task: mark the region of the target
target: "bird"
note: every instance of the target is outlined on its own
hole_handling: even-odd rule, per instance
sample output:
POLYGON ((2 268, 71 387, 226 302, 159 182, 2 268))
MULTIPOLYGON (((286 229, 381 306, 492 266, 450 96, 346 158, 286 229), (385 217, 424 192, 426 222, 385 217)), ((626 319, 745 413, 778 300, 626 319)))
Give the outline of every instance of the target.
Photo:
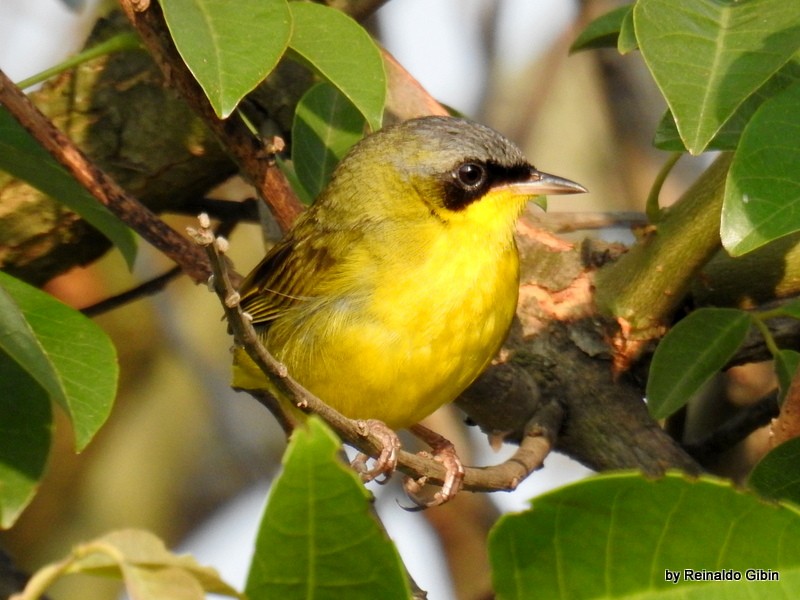
MULTIPOLYGON (((239 289, 241 309, 248 314, 261 342, 300 384, 348 418, 380 420, 392 429, 408 428, 453 400, 487 367, 502 345, 515 314, 519 283, 519 259, 514 237, 515 223, 530 199, 538 195, 586 192, 578 183, 534 169, 517 145, 487 126, 461 118, 432 116, 410 119, 374 132, 355 144, 335 168, 329 182, 314 203, 244 279, 239 289)), ((235 352, 233 386, 240 389, 271 389, 267 379, 243 351, 235 352)))

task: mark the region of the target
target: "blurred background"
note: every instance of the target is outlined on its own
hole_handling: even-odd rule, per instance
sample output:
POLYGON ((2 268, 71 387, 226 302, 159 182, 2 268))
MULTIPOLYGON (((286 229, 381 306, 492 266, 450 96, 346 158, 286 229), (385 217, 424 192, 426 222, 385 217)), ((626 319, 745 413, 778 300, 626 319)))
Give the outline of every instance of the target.
MULTIPOLYGON (((115 341, 120 354, 121 374, 119 398, 109 421, 83 455, 74 455, 68 425, 60 414, 49 471, 35 500, 12 531, 0 533, 0 543, 29 572, 64 555, 72 546, 118 527, 149 528, 172 546, 194 553, 200 561, 217 567, 231 584, 242 588, 260 512, 285 444, 282 433, 262 406, 228 388, 230 345, 216 297, 182 278, 156 297, 138 301, 97 319, 115 341)), ((614 50, 568 55, 569 45, 587 22, 617 5, 613 1, 541 0, 395 0, 386 3, 367 23, 376 36, 434 97, 472 118, 494 127, 520 144, 536 167, 582 182, 591 193, 552 201, 549 211, 580 215, 593 212, 641 211, 650 183, 667 154, 651 148, 650 138, 665 107, 636 54, 621 58, 614 50)), ((489 577, 482 537, 498 512, 524 509, 535 495, 586 475, 587 470, 556 454, 515 492, 467 498, 466 504, 410 514, 398 506, 408 503, 397 485, 373 486, 381 516, 414 577, 432 600, 487 597, 489 577), (460 567, 446 575, 456 556, 460 567)), ((0 0, 0 66, 16 81, 55 64, 81 47, 101 2, 94 0, 0 0)), ((73 306, 84 307, 165 271, 171 266, 143 243, 133 274, 115 251, 90 268, 77 269, 50 282, 48 290, 73 306)), ((240 272, 246 272, 264 253, 261 234, 256 226, 241 226, 231 238, 231 256, 240 272)), ((116 598, 120 590, 116 583, 79 576, 60 583, 52 598, 116 598)), ((470 443, 473 464, 500 463, 513 449, 492 452, 478 431, 464 431, 464 443, 470 443)), ((677 196, 699 164, 684 160, 662 193, 666 201, 677 196)), ((235 180, 218 192, 236 199, 250 192, 235 180)), ((608 227, 603 235, 629 240, 629 231, 608 227)), ((180 231, 192 220, 167 216, 168 221, 180 231)))

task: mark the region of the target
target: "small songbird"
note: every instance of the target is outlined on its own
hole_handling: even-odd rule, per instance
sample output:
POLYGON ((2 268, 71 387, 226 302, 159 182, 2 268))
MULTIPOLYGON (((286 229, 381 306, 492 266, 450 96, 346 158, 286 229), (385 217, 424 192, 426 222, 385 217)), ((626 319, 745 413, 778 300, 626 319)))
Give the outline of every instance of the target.
MULTIPOLYGON (((364 138, 342 160, 319 198, 244 280, 240 288, 242 309, 250 315, 264 345, 304 387, 349 418, 382 420, 391 428, 407 428, 456 398, 485 368, 498 351, 510 327, 518 299, 519 261, 514 238, 515 224, 527 201, 536 195, 586 192, 580 184, 535 170, 517 146, 488 127, 455 117, 423 117, 392 126, 364 138)), ((243 351, 236 351, 233 386, 246 389, 270 388, 266 378, 243 351)))

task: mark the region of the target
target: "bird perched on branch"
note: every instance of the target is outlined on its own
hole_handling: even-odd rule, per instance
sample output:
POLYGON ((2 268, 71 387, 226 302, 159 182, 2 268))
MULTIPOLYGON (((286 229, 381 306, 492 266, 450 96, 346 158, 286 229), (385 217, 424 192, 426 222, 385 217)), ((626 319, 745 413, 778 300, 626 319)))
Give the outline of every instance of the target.
MULTIPOLYGON (((250 315, 264 345, 303 386, 349 418, 382 420, 391 428, 407 428, 457 397, 482 371, 499 350, 514 316, 518 296, 519 262, 514 237, 515 224, 527 201, 538 195, 586 192, 580 184, 535 170, 517 146, 488 127, 457 118, 423 117, 392 126, 366 137, 340 162, 319 198, 241 284, 241 308, 250 315)), ((236 352, 233 386, 246 389, 270 387, 264 376, 244 352, 236 352)))

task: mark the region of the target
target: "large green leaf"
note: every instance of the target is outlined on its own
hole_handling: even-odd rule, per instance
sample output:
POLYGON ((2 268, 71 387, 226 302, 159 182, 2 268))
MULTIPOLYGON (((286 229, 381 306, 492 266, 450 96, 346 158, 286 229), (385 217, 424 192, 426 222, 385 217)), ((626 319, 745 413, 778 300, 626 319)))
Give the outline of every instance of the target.
POLYGON ((489 536, 489 547, 495 590, 499 600, 538 598, 659 598, 708 599, 795 598, 800 580, 800 514, 795 507, 766 502, 753 495, 733 490, 729 484, 708 478, 689 480, 675 474, 653 481, 636 474, 624 473, 596 477, 535 498, 531 511, 502 517, 489 536), (686 581, 689 569, 695 574, 716 573, 740 578, 735 581, 686 581), (780 580, 748 580, 753 577, 778 574, 780 580), (677 583, 667 575, 669 571, 681 577, 677 583))
POLYGON ((312 87, 301 99, 296 109, 292 131, 292 159, 296 175, 310 196, 315 199, 327 183, 334 168, 350 147, 364 135, 365 118, 356 108, 338 89, 327 83, 321 83, 312 87))
POLYGON ((0 298, 3 304, 0 313, 0 349, 20 366, 50 397, 64 408, 72 420, 77 451, 83 450, 108 417, 115 397, 118 372, 115 347, 103 330, 79 312, 63 304, 47 294, 0 271, 0 298))
MULTIPOLYGON (((739 143, 742 133, 759 107, 767 100, 780 93, 787 88, 800 81, 800 58, 796 55, 762 86, 742 103, 732 116, 728 119, 707 146, 706 150, 735 150, 739 143)), ((680 137, 672 113, 667 110, 658 126, 654 139, 654 145, 661 149, 671 151, 682 151, 686 149, 680 137)))
POLYGON ((130 229, 90 194, 10 115, 6 109, 0 106, 0 169, 6 171, 15 177, 25 181, 63 204, 78 214, 103 234, 120 250, 128 265, 132 266, 136 253, 136 245, 134 235, 130 229))
MULTIPOLYGON (((52 422, 51 406, 47 395, 41 386, 5 352, 0 348, 0 527, 7 528, 13 524, 33 497, 44 472, 51 442, 52 422)), ((6 295, 0 287, 0 297, 6 295)), ((0 311, 0 315, 6 311, 5 305, 0 311)))
POLYGON ((765 103, 758 109, 744 132, 728 173, 721 222, 721 241, 731 255, 739 256, 787 234, 800 230, 800 147, 795 142, 800 139, 800 83, 796 83, 765 103))
POLYGON ((161 0, 165 20, 180 55, 204 91, 219 118, 228 117, 244 96, 251 91, 270 73, 284 53, 291 35, 292 23, 286 0, 239 0, 232 2, 221 0, 161 0))
POLYGON ((754 489, 761 494, 769 498, 789 500, 800 506, 800 438, 794 438, 778 446, 761 459, 751 472, 748 483, 754 489))
POLYGON ((800 46, 800 2, 781 0, 750 0, 743 2, 716 0, 691 0, 684 2, 669 0, 639 0, 634 7, 634 25, 640 49, 675 118, 681 137, 687 149, 694 155, 702 152, 724 124, 744 101, 787 62, 800 46))
POLYGON ((727 363, 744 340, 751 323, 751 316, 747 313, 736 309, 702 308, 693 312, 674 326, 660 342, 652 359, 646 391, 650 413, 656 418, 665 418, 680 408, 716 373, 727 363))
POLYGON ((318 599, 409 599, 410 593, 396 549, 371 514, 368 494, 354 472, 341 462, 338 456, 340 444, 335 435, 317 418, 313 416, 304 427, 296 429, 285 454, 283 472, 273 485, 257 538, 256 549, 246 587, 246 594, 250 600, 278 599, 285 600, 313 598, 318 599))
POLYGON ((378 47, 368 33, 355 21, 340 11, 316 3, 292 2, 290 6, 294 23, 294 28, 290 44, 291 49, 346 96, 364 116, 373 132, 381 127, 386 94, 386 78, 382 56, 378 47))

